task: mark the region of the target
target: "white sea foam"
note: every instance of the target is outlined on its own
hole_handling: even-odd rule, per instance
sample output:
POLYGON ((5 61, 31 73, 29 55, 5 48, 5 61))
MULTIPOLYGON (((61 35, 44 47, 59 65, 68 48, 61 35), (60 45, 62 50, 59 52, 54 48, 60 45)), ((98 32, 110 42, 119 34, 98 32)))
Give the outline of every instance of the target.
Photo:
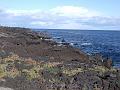
POLYGON ((83 43, 80 45, 84 46, 88 46, 93 44, 91 43, 83 43))

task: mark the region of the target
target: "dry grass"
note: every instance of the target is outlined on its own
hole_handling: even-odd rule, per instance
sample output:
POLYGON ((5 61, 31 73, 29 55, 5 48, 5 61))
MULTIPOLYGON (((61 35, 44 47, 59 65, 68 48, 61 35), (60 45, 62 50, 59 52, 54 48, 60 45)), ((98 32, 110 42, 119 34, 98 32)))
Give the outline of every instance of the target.
POLYGON ((108 69, 107 67, 103 66, 96 66, 93 68, 88 68, 88 70, 95 71, 95 72, 99 72, 100 75, 102 75, 107 72, 111 72, 112 73, 116 72, 116 69, 114 68, 108 69))
POLYGON ((76 68, 74 69, 63 69, 63 73, 69 76, 72 76, 78 73, 83 72, 83 69, 81 68, 76 68))
POLYGON ((20 60, 20 57, 18 55, 14 54, 11 55, 5 58, 4 59, 5 62, 10 61, 20 60))
POLYGON ((43 67, 45 68, 48 67, 46 68, 55 67, 58 65, 63 64, 59 62, 48 62, 46 63, 45 63, 43 67))
POLYGON ((0 63, 0 79, 4 77, 6 74, 4 70, 4 65, 1 65, 0 63))
POLYGON ((22 58, 15 54, 13 54, 3 59, 4 63, 2 63, 4 64, 0 63, 0 78, 7 77, 14 78, 19 75, 22 75, 22 73, 26 73, 26 78, 30 80, 31 80, 35 78, 39 78, 41 77, 39 71, 41 71, 46 70, 50 72, 48 73, 52 73, 57 74, 59 71, 59 69, 55 67, 60 64, 62 63, 56 62, 51 62, 43 63, 39 63, 34 60, 33 60, 30 58, 26 59, 22 58), (18 67, 19 67, 18 65, 20 65, 21 70, 19 72, 19 69, 18 70, 16 66, 15 68, 15 62, 18 62, 16 63, 18 67), (30 67, 28 66, 32 66, 29 70, 24 68, 25 67, 30 67), (9 70, 6 69, 10 68, 8 67, 9 65, 13 67, 12 68, 10 67, 11 69, 9 70))

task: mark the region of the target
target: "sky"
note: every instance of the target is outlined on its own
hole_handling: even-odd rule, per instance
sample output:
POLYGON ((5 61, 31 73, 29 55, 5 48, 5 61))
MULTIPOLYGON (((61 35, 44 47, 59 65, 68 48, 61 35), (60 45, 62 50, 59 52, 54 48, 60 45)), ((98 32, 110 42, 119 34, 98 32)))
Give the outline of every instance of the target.
POLYGON ((120 30, 120 11, 119 13, 120 5, 120 0, 0 0, 0 25, 7 26, 14 26, 23 27, 49 29, 90 29, 94 30, 94 29, 116 30, 120 30))

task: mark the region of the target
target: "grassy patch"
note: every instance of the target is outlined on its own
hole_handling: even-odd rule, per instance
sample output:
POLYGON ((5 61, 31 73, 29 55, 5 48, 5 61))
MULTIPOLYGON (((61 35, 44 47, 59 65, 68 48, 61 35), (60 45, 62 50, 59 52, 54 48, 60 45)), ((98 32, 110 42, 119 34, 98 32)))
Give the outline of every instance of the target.
POLYGON ((81 68, 75 68, 73 69, 63 69, 63 73, 69 76, 72 76, 80 72, 83 72, 83 69, 81 68))
POLYGON ((6 74, 4 70, 4 68, 5 66, 0 64, 0 78, 3 78, 6 74))

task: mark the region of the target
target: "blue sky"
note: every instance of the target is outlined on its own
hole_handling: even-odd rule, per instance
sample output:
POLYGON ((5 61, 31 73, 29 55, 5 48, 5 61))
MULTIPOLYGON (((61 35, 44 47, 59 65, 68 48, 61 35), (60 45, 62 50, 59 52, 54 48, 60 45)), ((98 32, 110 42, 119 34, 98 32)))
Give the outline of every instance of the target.
POLYGON ((119 10, 120 6, 120 0, 0 0, 0 23, 1 25, 14 26, 28 27, 35 28, 50 28, 69 29, 112 29, 119 30, 120 28, 120 14, 119 10))

